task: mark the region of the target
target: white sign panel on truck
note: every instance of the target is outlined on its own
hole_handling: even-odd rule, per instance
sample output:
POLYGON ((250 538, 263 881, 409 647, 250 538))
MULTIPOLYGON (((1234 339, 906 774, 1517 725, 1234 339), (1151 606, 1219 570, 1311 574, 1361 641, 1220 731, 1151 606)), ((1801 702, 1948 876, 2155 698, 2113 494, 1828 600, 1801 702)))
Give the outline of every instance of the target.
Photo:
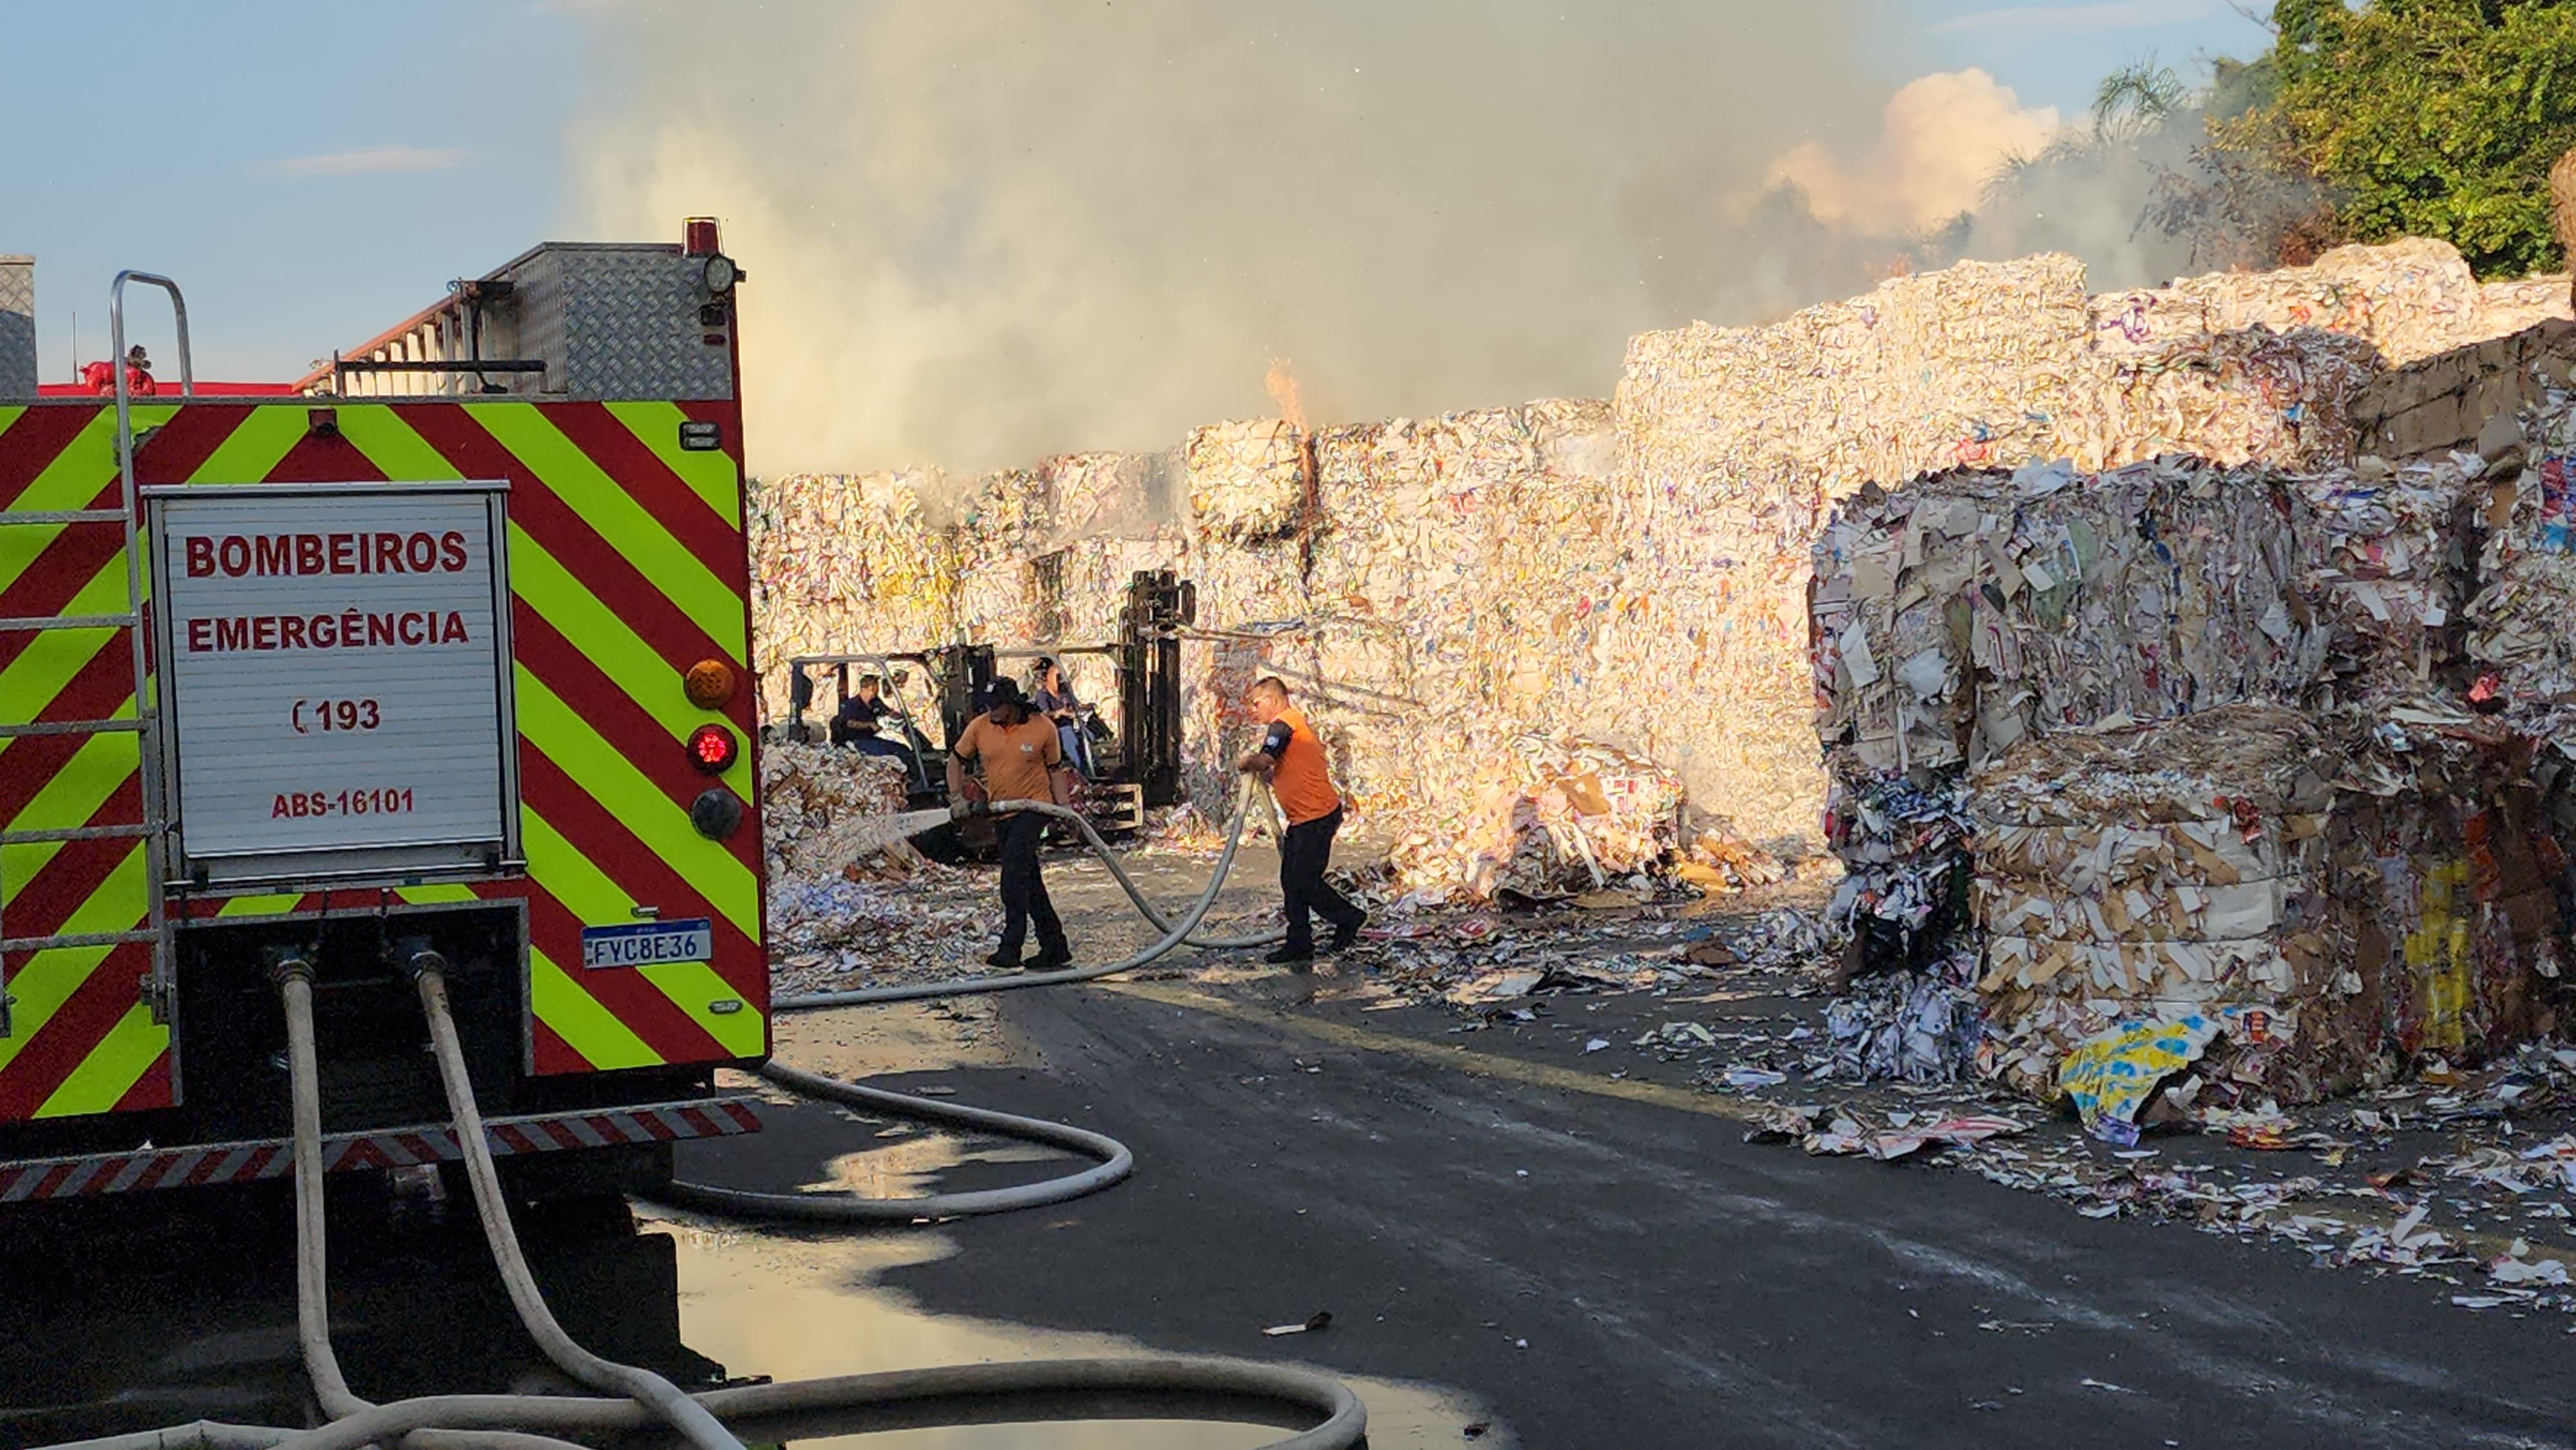
POLYGON ((492 864, 515 847, 516 788, 501 484, 352 484, 154 491, 163 706, 181 869, 211 882, 430 871, 492 864))

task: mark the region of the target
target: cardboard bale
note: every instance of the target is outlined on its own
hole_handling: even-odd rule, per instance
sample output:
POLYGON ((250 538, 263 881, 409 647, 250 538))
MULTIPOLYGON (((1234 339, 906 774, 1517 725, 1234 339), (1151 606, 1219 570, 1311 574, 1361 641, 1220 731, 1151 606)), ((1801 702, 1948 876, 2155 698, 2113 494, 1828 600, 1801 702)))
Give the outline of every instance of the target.
POLYGON ((2537 777, 2535 736, 2501 718, 2472 714, 2447 701, 2426 696, 2353 719, 2331 834, 2341 899, 2354 907, 2351 959, 2368 1001, 2379 1047, 2401 1063, 2477 1064, 2554 1030, 2565 946, 2559 894, 2566 862, 2537 777))
POLYGON ((2273 705, 2231 705, 2146 725, 2036 737, 1970 775, 1975 916, 1984 937, 1985 972, 1977 985, 2004 1077, 2029 1091, 2053 1095, 2057 1067, 2078 1045, 2123 1021, 2258 1007, 2285 1049, 2278 1088, 2285 1101, 2314 1096, 2328 1072, 2349 1066, 2371 1036, 2356 1016, 2362 984, 2337 962, 2334 882, 2326 834, 2340 759, 2303 713, 2273 705))
POLYGON ((1889 282, 1868 297, 1811 309, 1764 328, 1695 327, 1634 338, 1619 393, 1621 530, 1662 589, 1678 578, 1721 579, 1733 588, 1712 653, 1729 708, 1700 731, 1687 777, 1695 798, 1742 802, 1738 815, 1755 835, 1801 833, 1816 816, 1826 782, 1802 757, 1808 681, 1803 594, 1810 548, 1835 506, 1872 481, 1888 487, 1926 472, 2063 458, 2092 474, 2171 453, 2196 453, 2215 464, 2312 471, 2350 461, 2353 401, 2380 367, 2495 335, 2504 326, 2447 245, 2421 242, 2339 250, 2313 268, 2207 278, 2146 292, 2087 297, 2080 265, 2061 256, 1962 266, 1889 282), (1665 518, 1714 519, 1733 513, 1723 545, 1695 527, 1677 550, 1657 536, 1665 518))
POLYGON ((2488 474, 2483 520, 2487 530, 2478 569, 2481 588, 2468 609, 2468 654, 2479 669, 2493 675, 2505 698, 2529 704, 2576 701, 2576 632, 2568 626, 2576 606, 2576 396, 2552 386, 2541 404, 2524 411, 2488 474))
POLYGON ((908 777, 900 761, 847 749, 779 741, 763 747, 760 763, 763 840, 769 878, 778 881, 835 877, 878 852, 888 852, 907 858, 913 854, 905 838, 888 826, 908 805, 908 777))
POLYGON ((2547 821, 2528 732, 2426 697, 2338 711, 2323 718, 2271 705, 2234 705, 2151 725, 2041 737, 1971 776, 1976 913, 1987 968, 1978 988, 2002 1048, 1997 1066, 2015 1083, 2045 1094, 2074 1046, 2122 1023, 2256 1009, 2272 1042, 2232 1064, 2237 1085, 2292 1104, 2429 1063, 2476 1064, 2552 1030, 2564 943, 2556 891, 2565 865, 2547 821))

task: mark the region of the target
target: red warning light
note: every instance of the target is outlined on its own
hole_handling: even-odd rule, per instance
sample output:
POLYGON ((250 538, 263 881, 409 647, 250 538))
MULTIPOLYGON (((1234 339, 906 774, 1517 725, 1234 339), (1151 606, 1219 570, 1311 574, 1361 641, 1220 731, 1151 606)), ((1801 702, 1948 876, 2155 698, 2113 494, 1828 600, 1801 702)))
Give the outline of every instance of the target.
POLYGON ((739 745, 734 735, 723 726, 710 723, 697 727, 688 737, 687 748, 693 764, 703 773, 719 776, 733 765, 739 755, 739 745))

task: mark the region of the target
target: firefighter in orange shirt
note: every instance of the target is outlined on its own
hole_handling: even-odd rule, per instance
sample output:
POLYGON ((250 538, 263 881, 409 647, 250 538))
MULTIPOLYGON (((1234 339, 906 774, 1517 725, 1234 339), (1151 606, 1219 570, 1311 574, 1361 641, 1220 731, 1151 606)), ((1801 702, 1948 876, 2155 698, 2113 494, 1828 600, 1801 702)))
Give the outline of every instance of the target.
POLYGON ((1063 759, 1054 723, 1034 712, 1013 681, 1005 678, 991 682, 988 709, 969 723, 954 743, 946 770, 951 799, 981 799, 996 806, 1005 925, 998 948, 986 961, 1004 970, 1052 971, 1070 964, 1072 957, 1064 928, 1045 888, 1038 856, 1048 818, 1037 812, 1006 809, 1013 800, 1065 803, 1059 771, 1063 759), (1031 923, 1035 925, 1040 954, 1023 964, 1020 953, 1031 923), (967 762, 979 763, 983 776, 980 797, 970 786, 964 767, 967 762))
POLYGON ((1339 893, 1325 878, 1334 837, 1343 818, 1342 802, 1332 782, 1324 749, 1305 716, 1291 704, 1287 687, 1278 677, 1268 675, 1255 683, 1247 700, 1251 713, 1267 727, 1259 747, 1238 761, 1242 772, 1265 775, 1289 825, 1280 842, 1280 878, 1287 922, 1285 943, 1263 960, 1300 968, 1316 956, 1310 915, 1322 915, 1336 929, 1327 951, 1338 953, 1353 945, 1366 919, 1364 911, 1339 893))

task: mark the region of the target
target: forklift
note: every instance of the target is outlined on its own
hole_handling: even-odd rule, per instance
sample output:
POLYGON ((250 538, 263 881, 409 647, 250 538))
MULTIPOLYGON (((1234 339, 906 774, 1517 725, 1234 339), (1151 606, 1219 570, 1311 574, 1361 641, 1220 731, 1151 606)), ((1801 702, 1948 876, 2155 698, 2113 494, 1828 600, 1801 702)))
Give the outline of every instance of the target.
MULTIPOLYGON (((1092 732, 1093 769, 1076 804, 1106 838, 1131 835, 1144 827, 1146 810, 1177 804, 1183 797, 1179 769, 1181 742, 1180 632, 1195 623, 1195 587, 1169 570, 1134 573, 1120 617, 1120 638, 1112 643, 1034 647, 957 644, 922 650, 861 651, 796 657, 790 660, 789 713, 783 732, 789 741, 816 742, 864 675, 879 678, 890 726, 911 754, 908 809, 947 806, 946 767, 953 742, 988 705, 990 688, 1007 663, 1091 655, 1112 660, 1120 706, 1116 730, 1103 731, 1088 717, 1079 727, 1092 732), (829 709, 815 711, 819 675, 828 677, 833 694, 829 709), (909 694, 917 671, 924 708, 915 709, 909 694)), ((919 843, 936 855, 942 842, 925 839, 919 843)))

